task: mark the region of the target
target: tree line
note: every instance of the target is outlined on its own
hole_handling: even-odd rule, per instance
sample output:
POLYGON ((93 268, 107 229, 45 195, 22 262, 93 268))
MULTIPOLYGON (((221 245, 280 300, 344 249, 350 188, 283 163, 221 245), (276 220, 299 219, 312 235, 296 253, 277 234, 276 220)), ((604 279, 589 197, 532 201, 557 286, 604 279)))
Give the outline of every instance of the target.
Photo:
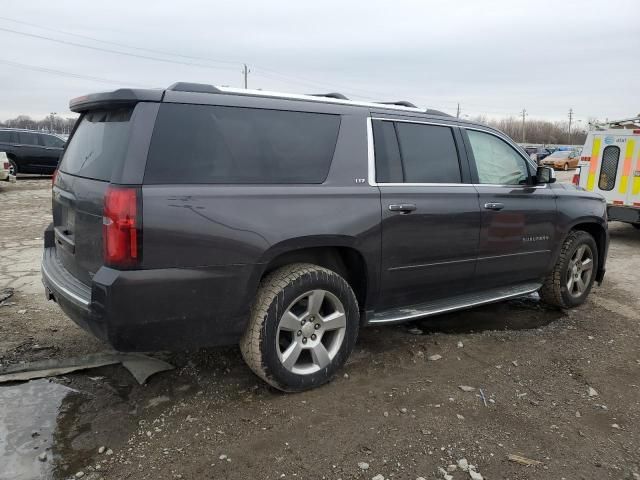
POLYGON ((573 123, 570 135, 567 121, 558 121, 554 122, 543 120, 533 120, 525 119, 523 133, 523 123, 521 118, 511 117, 496 119, 490 119, 484 116, 480 116, 473 119, 473 120, 501 130, 519 143, 573 145, 580 145, 584 144, 588 132, 582 125, 573 123))
MULTIPOLYGON (((515 117, 510 117, 499 119, 490 119, 484 116, 479 116, 472 119, 473 120, 494 127, 504 132, 516 141, 522 143, 545 144, 572 144, 579 145, 584 144, 588 131, 582 126, 573 124, 570 139, 569 137, 568 122, 554 122, 542 120, 525 120, 523 133, 523 121, 515 117)), ((44 131, 69 135, 77 119, 70 117, 63 117, 51 114, 38 121, 27 115, 21 115, 0 123, 0 127, 19 128, 44 131)))
POLYGON ((70 133, 76 121, 76 118, 70 117, 63 117, 52 114, 38 120, 34 119, 27 115, 18 115, 17 117, 4 121, 0 121, 0 127, 27 129, 31 130, 46 131, 51 133, 66 134, 70 133))

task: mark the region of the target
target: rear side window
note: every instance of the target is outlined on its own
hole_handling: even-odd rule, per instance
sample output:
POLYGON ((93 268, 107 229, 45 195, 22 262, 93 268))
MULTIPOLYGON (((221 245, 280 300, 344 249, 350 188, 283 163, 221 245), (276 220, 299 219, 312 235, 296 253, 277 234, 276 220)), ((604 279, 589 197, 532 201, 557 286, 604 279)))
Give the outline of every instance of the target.
POLYGON ((604 148, 602 156, 602 163, 600 173, 598 186, 600 190, 607 191, 613 190, 614 186, 615 186, 619 160, 620 154, 620 148, 616 146, 608 146, 604 148))
POLYGON ((177 183, 188 184, 264 184, 321 183, 326 179, 336 145, 340 122, 340 117, 336 115, 248 108, 175 104, 165 104, 160 107, 150 146, 145 175, 145 184, 177 183))
POLYGON ((86 113, 80 118, 78 126, 70 140, 59 167, 65 173, 102 181, 110 181, 114 164, 122 162, 127 151, 129 136, 132 108, 124 109, 94 111, 86 113))
POLYGON ((18 132, 18 136, 19 144, 26 145, 40 145, 39 141, 38 134, 31 132, 18 132))
POLYGON ((394 123, 387 121, 373 121, 373 129, 375 156, 376 181, 380 183, 399 183, 403 182, 403 174, 399 148, 394 123))
POLYGON ((409 183, 461 183, 461 175, 457 151, 451 127, 397 122, 396 126, 404 172, 404 182, 409 183))

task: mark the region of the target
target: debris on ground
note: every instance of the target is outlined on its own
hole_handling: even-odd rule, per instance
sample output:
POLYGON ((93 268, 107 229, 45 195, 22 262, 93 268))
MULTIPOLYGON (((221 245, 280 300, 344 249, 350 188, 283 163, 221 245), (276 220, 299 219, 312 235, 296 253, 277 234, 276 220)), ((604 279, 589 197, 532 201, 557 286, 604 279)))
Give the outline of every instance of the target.
POLYGON ((442 356, 438 354, 435 354, 428 357, 428 360, 433 361, 441 360, 442 356))
POLYGON ((151 375, 175 368, 168 363, 155 358, 140 354, 110 352, 93 354, 63 359, 52 359, 25 363, 0 370, 0 383, 19 381, 25 381, 33 379, 62 375, 76 371, 89 369, 121 363, 134 377, 142 386, 151 375))
POLYGON ((465 392, 471 392, 475 390, 475 387, 464 385, 460 385, 459 388, 460 389, 465 392))
POLYGON ((14 292, 14 288, 5 288, 0 291, 0 306, 2 306, 4 301, 8 299, 13 296, 14 292))
POLYGON ((531 459, 520 455, 514 454, 509 454, 508 456, 508 460, 522 465, 529 466, 533 466, 542 464, 542 462, 540 461, 531 459))
POLYGON ((598 393, 593 387, 589 386, 588 389, 588 396, 591 397, 597 396, 599 395, 598 393))
POLYGON ((361 470, 368 470, 369 468, 369 464, 366 462, 360 462, 359 461, 358 466, 361 470))

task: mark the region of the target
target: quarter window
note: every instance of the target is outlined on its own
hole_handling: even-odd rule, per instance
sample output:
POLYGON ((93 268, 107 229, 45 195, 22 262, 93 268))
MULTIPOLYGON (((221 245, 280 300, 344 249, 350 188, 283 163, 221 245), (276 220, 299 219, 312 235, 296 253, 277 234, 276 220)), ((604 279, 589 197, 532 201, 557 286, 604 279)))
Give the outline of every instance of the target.
POLYGON ((473 130, 467 130, 468 137, 470 142, 477 170, 479 184, 513 185, 517 185, 526 183, 529 175, 525 160, 509 145, 504 141, 494 135, 473 130))
POLYGON ((160 107, 149 151, 144 182, 150 184, 174 183, 191 184, 214 184, 218 183, 235 184, 257 184, 322 183, 326 179, 335 150, 340 122, 339 115, 233 107, 174 104, 165 104, 160 107))
POLYGON ((620 154, 620 148, 616 146, 608 146, 604 148, 602 156, 602 163, 600 173, 598 186, 600 190, 607 191, 612 191, 615 185, 620 154))

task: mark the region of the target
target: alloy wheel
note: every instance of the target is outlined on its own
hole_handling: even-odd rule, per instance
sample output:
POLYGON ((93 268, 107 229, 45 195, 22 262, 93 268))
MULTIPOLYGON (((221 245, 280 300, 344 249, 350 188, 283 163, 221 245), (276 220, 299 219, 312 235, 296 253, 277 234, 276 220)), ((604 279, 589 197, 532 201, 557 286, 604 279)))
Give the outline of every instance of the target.
POLYGON ((591 277, 593 273, 594 264, 593 257, 593 252, 589 246, 583 244, 578 247, 568 264, 567 277, 567 289, 570 295, 574 297, 579 297, 584 294, 590 284, 591 277))
POLYGON ((319 288, 305 293, 292 302, 282 315, 279 321, 276 338, 278 357, 283 366, 292 373, 300 375, 312 374, 328 366, 340 350, 345 337, 347 323, 345 309, 341 301, 331 292, 319 288))

